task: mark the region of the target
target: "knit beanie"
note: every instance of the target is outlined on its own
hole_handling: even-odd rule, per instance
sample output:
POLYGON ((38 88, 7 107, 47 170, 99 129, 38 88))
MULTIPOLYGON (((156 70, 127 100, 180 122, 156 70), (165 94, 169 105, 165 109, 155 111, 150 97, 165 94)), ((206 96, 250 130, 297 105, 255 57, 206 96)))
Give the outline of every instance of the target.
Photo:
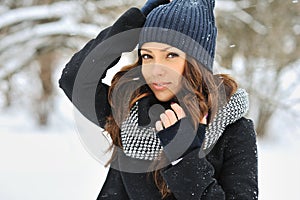
POLYGON ((167 4, 161 5, 151 11, 148 16, 140 34, 139 43, 139 49, 145 42, 157 42, 164 43, 177 48, 181 50, 198 61, 207 69, 213 73, 213 64, 215 52, 215 46, 217 33, 217 29, 215 25, 215 20, 213 11, 215 4, 215 0, 174 0, 167 4))

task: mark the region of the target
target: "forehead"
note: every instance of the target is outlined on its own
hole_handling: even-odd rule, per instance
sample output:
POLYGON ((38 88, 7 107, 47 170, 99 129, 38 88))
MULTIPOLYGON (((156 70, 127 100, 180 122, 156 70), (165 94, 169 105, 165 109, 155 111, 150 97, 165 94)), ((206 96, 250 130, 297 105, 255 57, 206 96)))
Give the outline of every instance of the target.
POLYGON ((180 53, 183 53, 184 55, 184 52, 177 48, 164 43, 154 42, 147 42, 142 45, 141 50, 145 49, 150 50, 150 49, 153 50, 170 51, 176 51, 180 53))

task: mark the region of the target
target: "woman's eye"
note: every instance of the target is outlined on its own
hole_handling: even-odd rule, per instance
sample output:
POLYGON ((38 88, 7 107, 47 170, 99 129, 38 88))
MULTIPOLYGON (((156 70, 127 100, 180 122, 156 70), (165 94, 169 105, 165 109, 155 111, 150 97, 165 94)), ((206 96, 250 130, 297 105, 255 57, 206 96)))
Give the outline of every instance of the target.
POLYGON ((166 56, 169 58, 172 58, 180 56, 176 53, 170 53, 166 56))
POLYGON ((141 55, 142 59, 149 59, 153 57, 148 54, 143 54, 141 55))

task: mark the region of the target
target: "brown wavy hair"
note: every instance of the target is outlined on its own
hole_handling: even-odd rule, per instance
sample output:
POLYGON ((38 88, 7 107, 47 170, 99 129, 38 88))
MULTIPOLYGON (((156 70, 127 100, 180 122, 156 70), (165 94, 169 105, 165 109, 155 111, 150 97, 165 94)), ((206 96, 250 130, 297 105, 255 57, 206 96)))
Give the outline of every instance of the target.
MULTIPOLYGON (((235 93, 237 89, 237 84, 229 75, 223 74, 214 75, 203 67, 194 58, 187 57, 185 68, 183 74, 182 88, 178 95, 181 99, 180 100, 184 105, 179 104, 184 108, 187 115, 190 116, 195 127, 197 127, 201 119, 208 113, 208 123, 212 119, 216 112, 218 107, 222 105, 228 101, 231 95, 235 93)), ((122 149, 122 144, 120 136, 120 123, 125 119, 134 103, 143 98, 151 94, 149 91, 143 89, 144 86, 138 87, 144 79, 141 74, 140 70, 134 70, 141 66, 141 60, 140 56, 135 63, 124 67, 113 77, 109 91, 109 100, 111 107, 115 110, 114 115, 107 118, 107 122, 105 128, 112 138, 113 144, 122 149), (123 91, 134 91, 132 94, 123 91)), ((154 181, 160 192, 163 199, 169 195, 172 195, 165 182, 160 174, 160 170, 155 170, 153 173, 154 181)), ((115 154, 114 153, 108 164, 112 161, 115 154)))

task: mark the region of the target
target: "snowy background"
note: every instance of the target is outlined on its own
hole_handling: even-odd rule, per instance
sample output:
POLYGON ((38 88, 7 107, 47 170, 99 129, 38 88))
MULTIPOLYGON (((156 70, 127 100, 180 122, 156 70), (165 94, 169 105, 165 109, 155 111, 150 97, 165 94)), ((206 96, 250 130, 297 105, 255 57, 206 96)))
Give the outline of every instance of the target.
MULTIPOLYGON (((57 81, 64 65, 76 49, 80 49, 85 42, 96 35, 100 29, 108 25, 124 10, 132 5, 136 5, 138 1, 113 1, 109 0, 89 1, 64 1, 48 0, 53 4, 35 6, 42 1, 34 0, 4 0, 0 7, 0 111, 0 200, 95 200, 105 179, 107 171, 102 164, 98 162, 85 146, 78 132, 74 117, 74 109, 62 91, 58 87, 57 81), (42 87, 38 77, 39 71, 46 70, 41 67, 45 50, 54 44, 48 51, 55 49, 54 63, 56 66, 49 77, 54 83, 53 90, 44 103, 38 104, 42 87), (39 106, 50 110, 47 126, 39 126, 35 117, 37 111, 32 108, 39 106), (5 97, 9 97, 13 100, 11 106, 5 106, 5 97)), ((259 177, 259 200, 300 200, 300 117, 300 83, 300 57, 296 40, 300 33, 299 21, 295 20, 291 32, 285 34, 283 45, 270 51, 272 56, 276 58, 275 51, 283 46, 285 51, 284 58, 293 55, 297 59, 290 62, 279 77, 273 76, 275 61, 259 58, 252 61, 261 65, 256 72, 254 82, 247 82, 248 74, 241 75, 245 70, 245 55, 249 53, 247 48, 244 58, 240 51, 234 57, 231 72, 235 78, 236 74, 248 84, 250 89, 258 88, 264 91, 262 98, 269 102, 271 98, 273 104, 282 103, 283 107, 278 107, 270 122, 266 136, 258 141, 259 177), (266 87, 269 83, 281 83, 275 92, 266 87), (266 64, 272 66, 265 69, 266 64)), ((265 42, 264 31, 269 28, 259 23, 265 16, 260 19, 256 12, 251 13, 251 8, 255 8, 256 4, 252 5, 250 0, 237 1, 225 0, 218 0, 216 5, 219 11, 224 11, 221 16, 232 22, 232 15, 254 30, 254 36, 261 36, 265 42)), ((242 38, 236 39, 240 35, 235 32, 233 41, 229 40, 220 46, 225 48, 225 52, 237 49, 242 38)), ((257 4, 262 13, 268 13, 262 10, 277 2, 268 0, 257 4)), ((288 0, 287 7, 292 8, 299 7, 299 0, 288 0)), ((253 107, 254 116, 260 107, 254 103, 253 107)), ((289 21, 282 21, 288 17, 281 17, 279 21, 286 25, 289 21)), ((281 37, 275 36, 271 43, 277 42, 281 37)), ((276 24, 279 29, 274 33, 279 33, 283 28, 276 24)), ((299 9, 297 14, 291 14, 299 17, 299 9)), ((245 37, 247 45, 250 40, 245 37)), ((287 13, 291 13, 297 9, 291 10, 287 13)), ((271 33, 268 38, 273 38, 271 33)), ((143 4, 140 0, 139 6, 143 4)), ((275 15, 282 16, 283 13, 275 15)))

